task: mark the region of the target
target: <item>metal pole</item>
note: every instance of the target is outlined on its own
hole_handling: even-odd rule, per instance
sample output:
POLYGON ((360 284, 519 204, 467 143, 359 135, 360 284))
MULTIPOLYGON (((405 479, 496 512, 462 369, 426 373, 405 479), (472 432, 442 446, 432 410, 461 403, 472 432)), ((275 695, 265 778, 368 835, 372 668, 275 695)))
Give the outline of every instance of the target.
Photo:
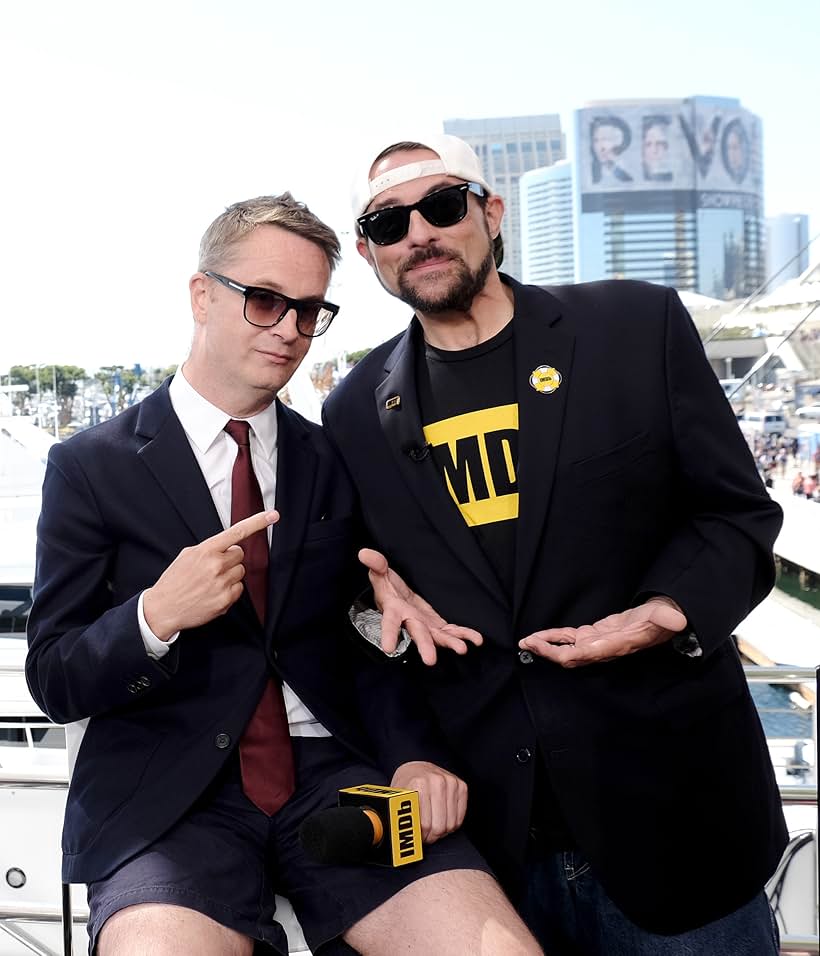
POLYGON ((64 956, 73 956, 72 935, 71 889, 70 883, 62 883, 62 914, 63 946, 64 956))
POLYGON ((52 365, 53 375, 54 407, 54 437, 59 440, 58 420, 59 416, 59 410, 57 390, 56 365, 52 365))

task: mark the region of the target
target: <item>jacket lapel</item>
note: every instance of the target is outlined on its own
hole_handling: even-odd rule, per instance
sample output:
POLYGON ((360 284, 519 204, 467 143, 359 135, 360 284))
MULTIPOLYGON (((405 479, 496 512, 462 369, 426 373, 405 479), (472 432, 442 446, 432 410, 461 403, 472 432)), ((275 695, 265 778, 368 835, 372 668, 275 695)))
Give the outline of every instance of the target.
MULTIPOLYGON (((148 440, 138 451, 139 458, 152 473, 160 489, 168 498, 192 534, 192 544, 197 544, 222 531, 223 527, 204 477, 191 448, 188 438, 173 409, 168 392, 169 379, 141 403, 136 429, 137 436, 148 440)), ((242 596, 228 612, 239 616, 258 631, 257 618, 248 594, 243 590, 242 596)))
POLYGON ((193 543, 199 543, 223 529, 208 488, 185 433, 173 409, 168 392, 170 379, 141 403, 136 429, 137 436, 148 440, 138 451, 138 455, 145 466, 151 471, 160 489, 168 498, 192 534, 193 543))
POLYGON ((515 370, 519 415, 519 514, 516 541, 516 561, 513 603, 515 616, 521 608, 543 533, 552 492, 571 377, 574 336, 560 327, 561 305, 555 298, 544 291, 510 282, 515 294, 515 370), (541 391, 530 384, 534 372, 541 391), (549 369, 560 373, 560 385, 554 374, 549 369))
POLYGON ((458 561, 466 566, 486 590, 494 594, 504 605, 508 604, 495 572, 455 506, 436 470, 432 457, 426 453, 416 386, 414 356, 417 348, 422 348, 422 332, 418 322, 415 318, 385 363, 386 377, 375 390, 374 397, 382 429, 402 477, 432 526, 458 561))
POLYGON ((276 506, 280 513, 280 521, 273 526, 269 576, 268 608, 265 626, 266 638, 273 633, 283 609, 296 562, 294 556, 301 547, 309 520, 317 467, 317 456, 309 441, 310 434, 298 417, 277 400, 277 455, 276 506))

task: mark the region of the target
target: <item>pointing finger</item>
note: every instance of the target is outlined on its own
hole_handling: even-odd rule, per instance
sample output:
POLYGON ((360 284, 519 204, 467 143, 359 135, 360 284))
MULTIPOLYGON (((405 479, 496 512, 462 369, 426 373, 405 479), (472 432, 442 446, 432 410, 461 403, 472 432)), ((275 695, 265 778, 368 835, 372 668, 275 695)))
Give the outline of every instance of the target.
POLYGON ((226 551, 231 547, 239 544, 254 534, 265 529, 279 520, 279 512, 274 510, 260 512, 239 521, 230 527, 207 540, 219 550, 226 551))

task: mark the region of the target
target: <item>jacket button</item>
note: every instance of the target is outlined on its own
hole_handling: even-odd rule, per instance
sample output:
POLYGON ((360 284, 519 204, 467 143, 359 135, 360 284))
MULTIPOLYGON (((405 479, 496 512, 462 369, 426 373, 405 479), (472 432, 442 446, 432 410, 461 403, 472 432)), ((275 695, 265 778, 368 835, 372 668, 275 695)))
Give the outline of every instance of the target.
POLYGON ((525 747, 518 750, 515 756, 516 761, 520 764, 525 764, 529 762, 532 756, 532 753, 530 749, 525 747))
POLYGON ((145 689, 151 686, 151 680, 146 676, 140 676, 136 682, 139 687, 145 689))
POLYGON ((218 733, 215 738, 215 744, 217 748, 222 749, 226 749, 230 746, 231 740, 230 736, 226 733, 218 733))
POLYGON ((130 693, 135 694, 139 692, 139 688, 136 683, 132 681, 127 684, 127 689, 130 693))
POLYGON ((529 664, 533 662, 534 658, 533 653, 528 650, 521 650, 518 655, 519 661, 523 664, 529 664))

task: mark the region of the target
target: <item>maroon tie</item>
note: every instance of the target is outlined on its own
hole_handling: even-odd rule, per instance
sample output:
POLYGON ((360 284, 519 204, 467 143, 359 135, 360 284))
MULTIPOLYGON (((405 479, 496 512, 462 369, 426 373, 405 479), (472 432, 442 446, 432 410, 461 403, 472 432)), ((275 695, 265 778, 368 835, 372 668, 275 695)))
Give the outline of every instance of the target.
MULTIPOLYGON (((267 684, 239 743, 240 760, 243 789, 250 800, 265 813, 272 816, 294 792, 295 782, 292 749, 281 687, 272 678, 267 684)), ((231 492, 231 524, 264 510, 262 494, 252 466, 249 437, 250 427, 247 421, 231 420, 224 429, 239 446, 232 473, 231 492)), ((244 583, 260 621, 264 625, 267 599, 268 545, 267 530, 262 530, 243 541, 245 574, 244 583)))

